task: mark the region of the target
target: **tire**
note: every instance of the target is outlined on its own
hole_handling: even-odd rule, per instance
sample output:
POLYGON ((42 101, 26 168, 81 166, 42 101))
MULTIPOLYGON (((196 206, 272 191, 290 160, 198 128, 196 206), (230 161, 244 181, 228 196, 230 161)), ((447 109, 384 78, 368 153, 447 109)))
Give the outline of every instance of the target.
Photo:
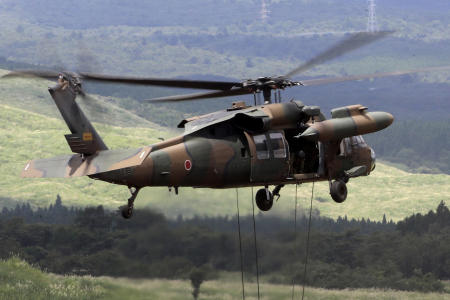
POLYGON ((271 209, 273 205, 273 196, 271 192, 270 191, 266 192, 266 189, 259 189, 256 194, 255 199, 255 201, 258 207, 261 211, 267 211, 271 209))
POLYGON ((121 210, 121 214, 123 218, 127 219, 131 218, 131 217, 133 213, 133 209, 132 209, 127 206, 123 206, 121 210))
POLYGON ((347 189, 345 181, 337 180, 333 182, 330 189, 330 193, 333 200, 338 203, 341 203, 345 201, 347 197, 347 189))

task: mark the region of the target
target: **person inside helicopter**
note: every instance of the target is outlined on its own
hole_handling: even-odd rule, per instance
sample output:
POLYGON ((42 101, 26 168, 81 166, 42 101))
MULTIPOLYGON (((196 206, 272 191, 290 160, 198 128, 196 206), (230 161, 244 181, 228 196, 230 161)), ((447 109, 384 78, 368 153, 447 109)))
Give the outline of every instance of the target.
POLYGON ((297 130, 285 130, 285 136, 288 143, 291 154, 290 161, 291 159, 291 173, 296 174, 310 173, 314 173, 318 171, 319 163, 319 152, 317 143, 309 141, 303 139, 295 138, 301 131, 297 130))

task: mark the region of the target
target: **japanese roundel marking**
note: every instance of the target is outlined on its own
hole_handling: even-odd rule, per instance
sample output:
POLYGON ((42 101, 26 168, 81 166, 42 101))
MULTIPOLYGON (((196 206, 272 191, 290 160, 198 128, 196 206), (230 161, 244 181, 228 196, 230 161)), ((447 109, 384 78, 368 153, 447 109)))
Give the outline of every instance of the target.
POLYGON ((189 160, 185 160, 184 164, 185 170, 190 171, 192 167, 192 162, 189 160))

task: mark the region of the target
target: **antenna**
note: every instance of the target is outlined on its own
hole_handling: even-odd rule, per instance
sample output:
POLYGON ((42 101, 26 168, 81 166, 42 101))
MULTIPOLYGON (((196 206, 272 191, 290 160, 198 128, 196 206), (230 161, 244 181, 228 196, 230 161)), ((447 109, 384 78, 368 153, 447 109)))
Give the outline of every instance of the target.
POLYGON ((376 8, 375 0, 368 0, 368 17, 367 28, 367 32, 374 32, 378 31, 378 24, 377 24, 375 8, 376 8))
POLYGON ((265 0, 262 0, 262 4, 260 12, 260 17, 262 22, 265 23, 269 17, 270 10, 268 10, 265 0))

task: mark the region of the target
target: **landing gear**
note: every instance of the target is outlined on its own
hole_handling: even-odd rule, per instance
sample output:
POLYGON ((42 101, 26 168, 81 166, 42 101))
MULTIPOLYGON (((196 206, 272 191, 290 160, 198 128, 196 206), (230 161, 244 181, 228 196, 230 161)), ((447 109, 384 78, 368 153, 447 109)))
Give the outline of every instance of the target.
POLYGON ((276 200, 277 202, 280 197, 280 194, 279 193, 282 187, 283 189, 284 185, 285 184, 279 184, 281 185, 277 185, 274 189, 272 193, 273 195, 273 197, 277 197, 276 200))
POLYGON ((131 196, 128 200, 128 204, 125 206, 121 207, 121 213, 123 218, 127 219, 131 218, 132 214, 133 214, 134 202, 135 199, 140 189, 140 188, 133 187, 129 187, 129 191, 130 189, 131 196))
POLYGON ((346 200, 347 196, 347 189, 345 181, 341 180, 337 180, 333 182, 332 182, 330 186, 330 192, 331 196, 335 202, 340 203, 344 202, 346 200))
POLYGON ((273 204, 273 195, 268 188, 267 186, 266 188, 258 190, 255 197, 255 201, 258 207, 261 211, 266 211, 270 210, 273 204))

